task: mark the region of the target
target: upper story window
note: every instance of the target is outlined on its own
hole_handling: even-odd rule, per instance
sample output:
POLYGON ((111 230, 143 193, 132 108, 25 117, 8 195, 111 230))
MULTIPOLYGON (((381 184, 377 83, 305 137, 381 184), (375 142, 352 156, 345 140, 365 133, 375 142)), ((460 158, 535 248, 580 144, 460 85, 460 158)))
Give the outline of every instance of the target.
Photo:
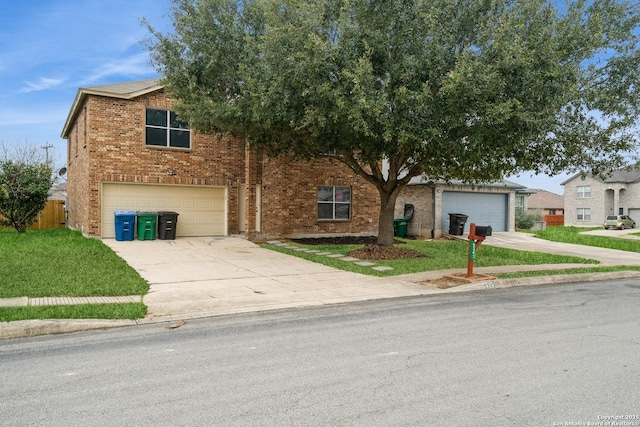
POLYGON ((190 148, 191 139, 190 132, 186 123, 178 119, 176 113, 170 110, 146 108, 146 127, 145 144, 149 146, 155 146, 175 148, 190 148))
POLYGON ((327 186, 320 186, 318 189, 318 220, 350 220, 351 195, 351 187, 327 186))
POLYGON ((590 198, 591 192, 590 186, 578 186, 577 189, 577 197, 578 199, 585 198, 590 198))

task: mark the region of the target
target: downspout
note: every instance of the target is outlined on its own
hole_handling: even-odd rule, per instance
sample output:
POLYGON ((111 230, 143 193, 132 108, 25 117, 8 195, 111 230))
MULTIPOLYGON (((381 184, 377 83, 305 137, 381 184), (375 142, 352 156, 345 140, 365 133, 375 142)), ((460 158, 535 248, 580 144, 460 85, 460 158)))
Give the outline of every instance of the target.
POLYGON ((435 197, 436 191, 436 187, 437 186, 433 185, 432 190, 432 220, 431 239, 435 239, 435 226, 436 214, 435 210, 436 202, 436 195, 435 197))

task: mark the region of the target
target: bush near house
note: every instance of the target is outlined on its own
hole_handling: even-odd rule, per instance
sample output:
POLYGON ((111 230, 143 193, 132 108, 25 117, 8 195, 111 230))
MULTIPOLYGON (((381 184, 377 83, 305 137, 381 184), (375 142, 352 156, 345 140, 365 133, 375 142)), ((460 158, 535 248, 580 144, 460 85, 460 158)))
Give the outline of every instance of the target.
POLYGON ((24 161, 2 160, 0 164, 0 215, 4 218, 0 218, 0 225, 13 227, 19 233, 24 233, 29 225, 34 221, 40 211, 44 209, 53 182, 53 178, 51 166, 45 163, 31 163, 24 161))

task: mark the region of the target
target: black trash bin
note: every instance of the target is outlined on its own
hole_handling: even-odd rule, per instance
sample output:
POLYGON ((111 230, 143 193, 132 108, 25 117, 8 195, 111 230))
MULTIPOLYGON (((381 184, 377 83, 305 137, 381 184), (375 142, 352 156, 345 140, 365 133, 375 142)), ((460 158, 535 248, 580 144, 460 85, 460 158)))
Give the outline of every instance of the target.
POLYGON ((174 240, 176 236, 176 230, 178 218, 179 213, 170 211, 159 211, 158 214, 158 238, 161 240, 174 240))
POLYGON ((449 213, 450 223, 449 234, 454 235, 464 235, 464 229, 468 216, 463 214, 455 213, 449 213))

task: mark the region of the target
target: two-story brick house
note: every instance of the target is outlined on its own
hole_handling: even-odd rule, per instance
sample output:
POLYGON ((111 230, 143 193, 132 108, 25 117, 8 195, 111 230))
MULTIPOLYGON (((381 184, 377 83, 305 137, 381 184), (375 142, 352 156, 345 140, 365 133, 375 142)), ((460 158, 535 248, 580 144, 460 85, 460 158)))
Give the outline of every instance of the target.
POLYGON ((207 236, 244 234, 251 239, 333 233, 358 233, 377 234, 379 199, 376 189, 339 162, 326 157, 310 162, 294 162, 283 158, 269 159, 247 149, 244 141, 227 136, 202 134, 189 129, 172 110, 173 102, 157 79, 79 88, 62 132, 68 146, 67 158, 68 226, 91 236, 110 237, 115 236, 114 215, 115 210, 174 211, 179 213, 176 236, 207 236))
POLYGON ((602 225, 606 215, 628 215, 637 220, 640 219, 640 169, 632 170, 617 170, 604 180, 585 173, 576 174, 562 183, 564 187, 564 199, 565 225, 593 227, 602 225))

